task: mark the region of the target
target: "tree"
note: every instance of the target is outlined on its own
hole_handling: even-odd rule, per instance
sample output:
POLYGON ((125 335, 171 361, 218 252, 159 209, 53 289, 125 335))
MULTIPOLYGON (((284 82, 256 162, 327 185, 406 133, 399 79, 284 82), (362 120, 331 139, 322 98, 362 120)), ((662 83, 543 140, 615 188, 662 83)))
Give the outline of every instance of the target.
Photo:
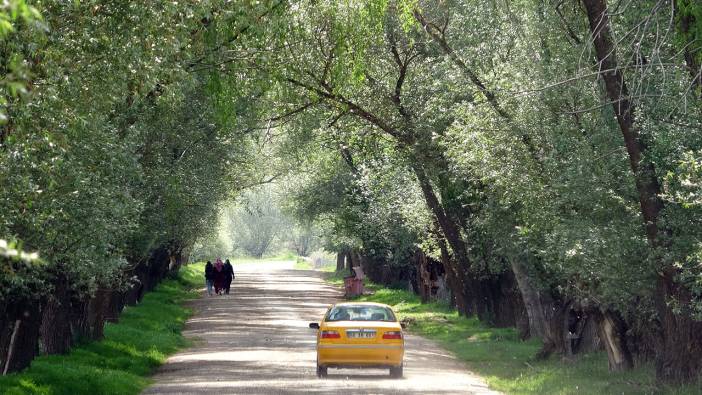
POLYGON ((247 254, 256 258, 260 258, 269 251, 276 238, 280 236, 280 232, 285 220, 277 204, 272 187, 263 187, 255 191, 247 192, 242 197, 240 205, 232 210, 229 215, 229 228, 232 235, 234 247, 242 250, 247 254))
MULTIPOLYGON (((608 99, 610 100, 621 131, 630 161, 631 169, 639 197, 640 209, 649 245, 660 254, 664 254, 670 242, 671 230, 662 225, 661 214, 665 206, 661 195, 662 189, 656 173, 656 167, 650 159, 651 154, 650 143, 646 141, 636 123, 636 108, 632 100, 618 62, 617 51, 612 37, 606 0, 583 0, 590 27, 598 66, 602 74, 608 99)), ((657 376, 662 380, 679 382, 692 380, 697 377, 702 361, 694 357, 702 351, 701 323, 694 320, 689 311, 676 311, 670 306, 671 302, 683 309, 691 302, 690 290, 677 280, 679 270, 672 262, 666 262, 664 256, 653 256, 657 273, 656 289, 653 295, 663 338, 657 357, 657 376)))
MULTIPOLYGON (((190 67, 207 50, 207 18, 223 4, 213 2, 211 11, 198 5, 116 3, 112 2, 84 3, 45 2, 37 12, 20 0, 0 5, 1 48, 0 87, 2 124, 0 146, 1 209, 0 234, 23 241, 25 248, 41 251, 44 264, 41 275, 28 271, 29 280, 43 284, 38 293, 24 288, 25 298, 32 298, 32 336, 27 338, 20 364, 12 364, 12 370, 19 370, 31 361, 38 339, 46 353, 64 353, 78 337, 100 338, 105 320, 116 320, 125 303, 137 303, 146 291, 186 260, 195 240, 216 214, 218 204, 242 188, 252 175, 248 157, 250 134, 222 112, 216 97, 210 95, 211 77, 190 67)), ((14 329, 3 325, 15 314, 7 310, 0 319, 2 339, 14 329)), ((0 354, 5 355, 7 343, 2 343, 0 354)), ((241 12, 242 21, 250 14, 241 12)), ((241 11, 259 12, 245 7, 241 11)))

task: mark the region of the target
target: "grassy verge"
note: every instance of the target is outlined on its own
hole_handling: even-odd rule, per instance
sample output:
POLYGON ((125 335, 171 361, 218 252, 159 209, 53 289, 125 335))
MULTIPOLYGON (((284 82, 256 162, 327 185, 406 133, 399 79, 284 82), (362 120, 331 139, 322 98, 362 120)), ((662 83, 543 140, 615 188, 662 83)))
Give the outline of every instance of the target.
POLYGON ((315 268, 313 264, 304 260, 298 259, 295 263, 293 268, 300 270, 314 270, 329 273, 334 273, 336 268, 335 266, 323 266, 319 268, 315 268))
POLYGON ((306 260, 301 257, 296 257, 294 266, 293 267, 294 269, 303 270, 314 270, 314 267, 312 263, 306 260))
POLYGON ((336 267, 335 265, 325 265, 318 269, 315 269, 314 265, 310 262, 300 257, 296 257, 295 263, 293 267, 295 269, 302 270, 317 270, 325 272, 332 273, 335 271, 336 267))
MULTIPOLYGON (((236 257, 234 258, 229 258, 231 263, 234 265, 247 263, 264 262, 292 261, 294 261, 298 258, 296 254, 288 251, 276 255, 266 256, 259 258, 247 256, 236 257)), ((229 257, 222 257, 223 260, 229 257)), ((215 259, 212 259, 213 264, 215 259)))
POLYGON ((43 394, 47 395, 110 394, 138 394, 151 382, 147 377, 154 369, 165 361, 166 356, 188 345, 181 335, 181 330, 191 311, 181 306, 185 300, 196 296, 194 287, 201 285, 203 265, 189 265, 181 269, 178 278, 164 281, 154 291, 147 294, 138 306, 125 308, 117 324, 106 324, 104 340, 78 345, 67 355, 42 356, 34 360, 29 368, 21 373, 0 377, 0 394, 43 394))
MULTIPOLYGON (((421 304, 419 297, 405 290, 386 289, 374 284, 366 284, 373 294, 358 299, 392 305, 401 319, 409 322, 409 331, 437 341, 466 363, 471 370, 485 378, 491 388, 509 394, 653 394, 702 394, 702 385, 679 388, 656 388, 652 366, 646 366, 622 373, 612 373, 608 371, 607 360, 605 353, 593 353, 581 356, 576 361, 566 361, 556 358, 536 362, 533 357, 541 346, 537 341, 520 341, 515 330, 511 328, 491 328, 480 323, 477 319, 461 317, 447 305, 439 303, 421 304)), ((326 280, 333 284, 342 285, 344 273, 330 273, 326 280)))

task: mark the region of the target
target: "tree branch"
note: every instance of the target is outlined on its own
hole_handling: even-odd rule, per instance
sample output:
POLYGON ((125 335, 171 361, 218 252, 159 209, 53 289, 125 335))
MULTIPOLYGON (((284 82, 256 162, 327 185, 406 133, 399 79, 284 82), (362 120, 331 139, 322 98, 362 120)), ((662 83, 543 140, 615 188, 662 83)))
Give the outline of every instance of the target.
MULTIPOLYGON (((253 22, 246 25, 234 32, 232 36, 212 49, 210 53, 216 52, 227 46, 237 40, 245 33, 264 18, 286 2, 281 0, 272 5, 272 6, 256 17, 253 22)), ((193 68, 199 64, 207 58, 208 54, 206 54, 191 62, 186 66, 186 71, 193 71, 193 68)))
POLYGON ((285 80, 294 85, 314 93, 328 100, 348 108, 348 113, 355 115, 363 119, 382 130, 384 132, 394 137, 404 141, 406 138, 388 124, 374 114, 368 111, 359 105, 338 94, 332 93, 331 87, 326 83, 320 82, 324 90, 310 85, 290 77, 285 80))

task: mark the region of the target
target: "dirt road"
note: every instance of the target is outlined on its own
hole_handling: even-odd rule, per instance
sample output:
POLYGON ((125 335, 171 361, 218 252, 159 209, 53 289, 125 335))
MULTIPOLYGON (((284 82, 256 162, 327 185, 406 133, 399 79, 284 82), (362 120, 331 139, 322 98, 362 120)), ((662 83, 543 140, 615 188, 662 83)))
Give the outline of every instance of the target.
POLYGON ((472 374, 458 361, 434 343, 416 336, 407 336, 404 379, 390 379, 386 370, 329 370, 329 378, 321 379, 316 378, 315 331, 308 328, 308 323, 319 320, 329 304, 340 298, 340 291, 324 283, 319 272, 292 270, 292 262, 242 264, 235 267, 236 278, 231 295, 200 298, 191 302, 196 313, 186 324, 184 334, 195 342, 193 347, 172 356, 154 377, 155 384, 146 390, 145 394, 493 394, 479 377, 472 374))

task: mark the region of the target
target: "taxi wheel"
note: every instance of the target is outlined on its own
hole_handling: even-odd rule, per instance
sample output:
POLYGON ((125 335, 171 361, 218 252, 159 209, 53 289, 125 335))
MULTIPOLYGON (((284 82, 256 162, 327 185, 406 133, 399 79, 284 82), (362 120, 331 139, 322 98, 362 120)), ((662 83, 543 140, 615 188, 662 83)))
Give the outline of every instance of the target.
POLYGON ((398 366, 400 367, 391 367, 390 370, 390 377, 395 378, 402 378, 403 376, 403 365, 398 366))
POLYGON ((317 375, 320 379, 321 378, 327 377, 327 373, 328 373, 327 367, 319 366, 318 364, 317 369, 317 375))

